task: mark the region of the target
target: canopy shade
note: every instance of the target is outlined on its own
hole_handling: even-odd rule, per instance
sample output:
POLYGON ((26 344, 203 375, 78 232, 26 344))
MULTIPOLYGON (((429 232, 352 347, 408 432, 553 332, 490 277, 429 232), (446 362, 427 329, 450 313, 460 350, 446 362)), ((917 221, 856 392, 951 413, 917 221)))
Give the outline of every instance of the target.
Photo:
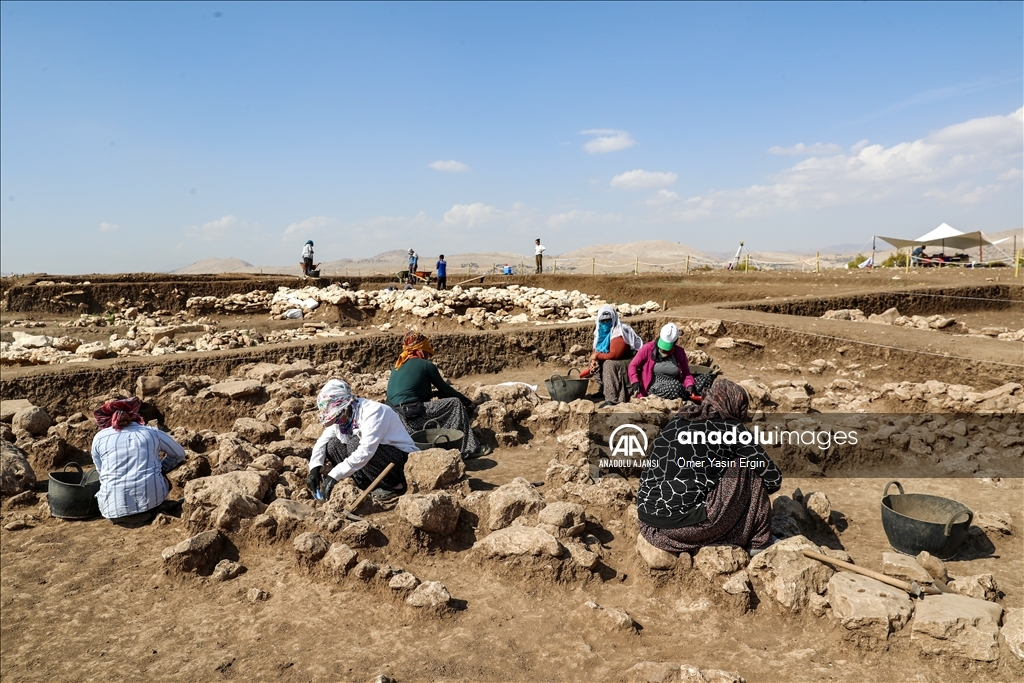
POLYGON ((927 246, 939 246, 945 248, 960 250, 992 245, 993 243, 987 240, 979 230, 969 233, 963 233, 944 223, 930 232, 916 239, 911 240, 881 236, 878 238, 898 248, 911 248, 918 245, 927 246))

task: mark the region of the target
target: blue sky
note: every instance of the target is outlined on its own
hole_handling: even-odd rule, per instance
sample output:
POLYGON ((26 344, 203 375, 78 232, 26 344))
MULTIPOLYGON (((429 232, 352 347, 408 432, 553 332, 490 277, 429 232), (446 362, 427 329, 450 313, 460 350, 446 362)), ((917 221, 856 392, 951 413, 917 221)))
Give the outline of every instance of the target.
POLYGON ((550 255, 597 243, 664 238, 708 250, 731 251, 740 238, 756 249, 801 249, 869 240, 872 233, 917 236, 944 221, 963 230, 997 231, 1024 226, 1024 123, 1024 7, 1021 3, 569 4, 73 4, 0 2, 0 266, 4 271, 95 272, 173 269, 209 256, 236 257, 258 264, 291 264, 307 237, 316 240, 318 259, 362 257, 413 245, 421 253, 502 250, 529 254, 533 237, 542 237, 550 255))

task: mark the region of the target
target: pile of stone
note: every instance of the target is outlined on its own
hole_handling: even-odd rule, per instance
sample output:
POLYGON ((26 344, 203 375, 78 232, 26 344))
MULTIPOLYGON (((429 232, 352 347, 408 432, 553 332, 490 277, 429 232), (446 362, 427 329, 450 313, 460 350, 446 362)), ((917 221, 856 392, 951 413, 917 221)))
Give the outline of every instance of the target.
POLYGON ((1021 383, 1010 382, 985 392, 976 391, 973 386, 947 383, 936 380, 930 380, 923 383, 904 382, 884 384, 874 398, 889 399, 903 403, 922 405, 927 409, 941 412, 1024 414, 1024 387, 1021 383))
POLYGON ((985 327, 978 329, 970 328, 963 323, 958 323, 954 317, 943 315, 922 316, 918 315, 910 316, 901 315, 897 308, 893 307, 880 314, 865 315, 861 309, 839 309, 826 311, 820 318, 910 327, 928 330, 943 330, 971 336, 990 337, 1013 341, 1024 341, 1024 329, 1012 330, 1006 327, 985 327))
MULTIPOLYGON (((516 285, 505 287, 462 287, 457 285, 448 290, 439 291, 432 288, 412 289, 352 290, 336 284, 325 288, 309 287, 296 289, 281 287, 274 293, 259 291, 222 298, 212 297, 194 297, 187 300, 186 309, 193 313, 216 312, 269 312, 275 319, 297 309, 304 317, 324 303, 340 306, 352 306, 366 312, 405 313, 421 318, 444 317, 457 319, 460 323, 485 324, 512 324, 536 320, 592 320, 599 307, 607 302, 599 298, 576 291, 554 290, 516 285)), ((635 316, 660 310, 660 304, 650 301, 642 305, 622 304, 617 307, 622 316, 635 316)))
POLYGON ((278 330, 262 334, 254 330, 237 329, 217 331, 215 325, 201 323, 148 326, 132 325, 124 335, 112 334, 107 342, 96 341, 90 342, 71 336, 52 337, 45 335, 32 335, 19 331, 13 332, 14 342, 0 342, 0 364, 16 366, 73 363, 113 357, 153 356, 252 347, 302 340, 357 335, 354 331, 341 329, 337 327, 329 328, 326 324, 307 322, 301 328, 278 330))

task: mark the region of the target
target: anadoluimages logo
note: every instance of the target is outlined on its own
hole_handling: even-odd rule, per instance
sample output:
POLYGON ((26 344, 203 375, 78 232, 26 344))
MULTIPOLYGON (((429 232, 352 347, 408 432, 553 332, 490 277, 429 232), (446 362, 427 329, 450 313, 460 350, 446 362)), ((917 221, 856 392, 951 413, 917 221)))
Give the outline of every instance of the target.
POLYGON ((612 459, 646 459, 648 444, 648 438, 645 432, 636 425, 627 423, 616 427, 609 436, 609 445, 612 459))

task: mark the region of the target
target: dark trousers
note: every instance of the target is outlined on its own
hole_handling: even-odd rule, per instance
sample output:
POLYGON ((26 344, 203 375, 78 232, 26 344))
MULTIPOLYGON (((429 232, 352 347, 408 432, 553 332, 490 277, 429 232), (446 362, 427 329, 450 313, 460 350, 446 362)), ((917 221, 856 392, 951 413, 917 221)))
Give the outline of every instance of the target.
POLYGON ((543 271, 543 266, 542 264, 543 260, 543 256, 540 254, 536 254, 536 273, 540 275, 543 271))
POLYGON ((439 275, 437 279, 438 290, 446 290, 446 286, 447 278, 446 276, 441 276, 439 275))
MULTIPOLYGON (((352 476, 353 482, 361 489, 365 490, 389 463, 394 463, 395 467, 381 482, 380 487, 393 490, 404 490, 406 486, 406 479, 404 473, 404 468, 409 455, 394 446, 386 445, 378 445, 376 451, 363 468, 355 472, 352 476)), ((336 438, 332 438, 327 442, 325 472, 345 460, 349 454, 348 446, 336 438)))
POLYGON ((313 258, 303 258, 303 264, 304 272, 307 273, 313 269, 313 258))

